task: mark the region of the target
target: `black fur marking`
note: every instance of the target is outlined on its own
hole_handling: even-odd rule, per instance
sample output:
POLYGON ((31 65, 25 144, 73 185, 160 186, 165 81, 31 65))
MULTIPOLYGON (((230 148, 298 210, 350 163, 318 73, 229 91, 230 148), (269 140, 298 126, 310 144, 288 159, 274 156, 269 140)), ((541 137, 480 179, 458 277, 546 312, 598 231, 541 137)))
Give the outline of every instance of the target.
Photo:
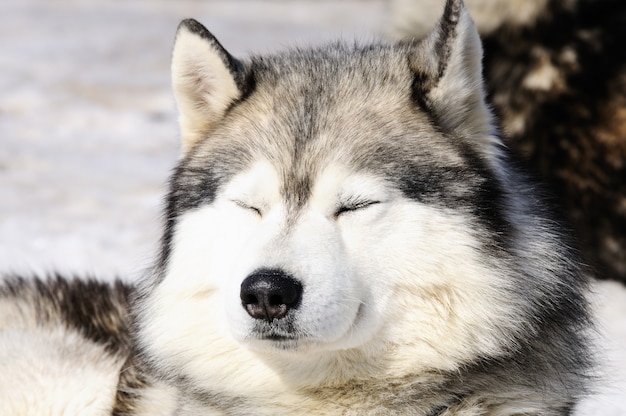
POLYGON ((240 71, 235 79, 240 91, 240 96, 234 101, 229 106, 226 111, 226 115, 234 108, 246 100, 255 92, 257 83, 255 76, 253 71, 249 71, 242 65, 240 71))
POLYGON ((222 181, 216 171, 208 164, 204 167, 190 167, 186 165, 186 161, 184 159, 175 169, 170 181, 169 190, 166 201, 165 212, 165 224, 164 233, 161 240, 161 250, 157 265, 160 270, 164 270, 169 260, 171 250, 171 246, 176 223, 180 214, 204 204, 209 204, 214 200, 216 192, 222 181))
POLYGON ((422 71, 415 69, 411 89, 411 94, 412 102, 416 103, 422 111, 429 116, 432 122, 436 122, 436 118, 431 108, 430 102, 427 98, 428 93, 432 87, 429 75, 422 71))
POLYGON ((383 173, 393 182, 397 182, 400 190, 407 198, 427 204, 439 206, 445 209, 452 209, 465 212, 475 218, 484 229, 488 231, 490 236, 488 245, 498 250, 509 248, 509 242, 513 237, 513 229, 507 214, 509 210, 505 205, 506 198, 504 185, 467 141, 460 137, 449 136, 447 145, 451 147, 447 150, 457 153, 464 161, 460 164, 453 165, 442 163, 434 164, 430 157, 390 149, 377 152, 378 161, 375 165, 384 166, 383 173))
POLYGON ((164 233, 161 240, 162 246, 157 265, 160 270, 164 270, 169 259, 174 229, 180 215, 203 205, 211 204, 214 200, 220 186, 237 172, 241 171, 247 163, 249 151, 244 144, 238 146, 234 143, 223 146, 214 146, 210 142, 205 144, 201 143, 193 148, 187 155, 175 168, 170 180, 165 209, 165 222, 164 233), (207 146, 211 148, 210 155, 205 155, 207 146))
POLYGON ((431 410, 427 415, 428 416, 439 416, 449 407, 446 405, 440 405, 442 406, 438 406, 431 410))
POLYGON ((121 369, 112 416, 129 416, 136 415, 138 410, 137 405, 141 400, 143 390, 150 386, 151 384, 146 375, 148 373, 138 358, 140 353, 133 351, 121 369))
POLYGON ((79 332, 92 341, 101 345, 110 353, 129 352, 129 332, 130 318, 128 312, 129 301, 133 287, 120 281, 116 281, 112 284, 92 280, 72 279, 68 280, 57 274, 50 278, 45 280, 20 278, 8 276, 5 282, 0 285, 0 296, 30 299, 36 308, 36 316, 43 322, 53 322, 64 325, 79 332))
POLYGON ((433 82, 437 83, 443 76, 446 70, 452 51, 452 44, 458 33, 457 28, 461 10, 463 9, 463 2, 456 0, 447 0, 445 7, 444 12, 437 30, 439 35, 435 44, 434 52, 439 53, 438 71, 436 80, 433 82))

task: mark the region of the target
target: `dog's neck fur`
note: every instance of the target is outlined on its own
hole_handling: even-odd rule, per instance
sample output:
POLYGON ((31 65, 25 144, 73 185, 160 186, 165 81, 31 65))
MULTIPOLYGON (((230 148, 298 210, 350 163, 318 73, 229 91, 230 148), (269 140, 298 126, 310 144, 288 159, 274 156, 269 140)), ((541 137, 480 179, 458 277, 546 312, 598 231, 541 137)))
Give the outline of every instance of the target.
MULTIPOLYGON (((539 369, 531 362, 539 362, 541 358, 529 356, 529 350, 525 350, 501 360, 493 359, 480 360, 453 371, 424 371, 408 373, 401 377, 384 376, 373 374, 367 377, 328 381, 304 386, 291 385, 277 374, 272 378, 259 379, 257 374, 249 375, 252 382, 245 394, 234 395, 216 384, 211 388, 199 388, 186 378, 164 373, 148 363, 136 352, 131 356, 121 374, 116 403, 113 416, 162 415, 229 414, 233 415, 266 414, 312 415, 323 409, 325 415, 366 414, 411 414, 429 416, 470 415, 480 414, 501 407, 518 408, 520 413, 533 414, 546 411, 546 399, 531 385, 519 385, 506 377, 512 363, 517 362, 540 374, 550 372, 554 374, 554 380, 536 380, 544 383, 559 382, 560 375, 565 373, 564 363, 544 363, 544 368, 539 369), (493 378, 495 374, 502 381, 496 392, 489 388, 493 384, 484 381, 493 378)), ((569 415, 573 404, 553 403, 547 414, 569 415)))

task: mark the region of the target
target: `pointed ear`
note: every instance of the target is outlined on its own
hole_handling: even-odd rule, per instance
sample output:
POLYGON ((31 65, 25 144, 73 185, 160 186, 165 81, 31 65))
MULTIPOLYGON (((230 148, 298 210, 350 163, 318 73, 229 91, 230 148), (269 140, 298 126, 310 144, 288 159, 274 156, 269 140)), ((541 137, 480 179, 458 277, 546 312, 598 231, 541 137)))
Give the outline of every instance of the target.
POLYGON ((241 87, 243 76, 243 69, 240 63, 230 55, 204 26, 192 19, 182 20, 178 28, 172 58, 172 82, 179 113, 179 120, 182 138, 183 153, 189 151, 194 145, 208 134, 221 119, 231 104, 241 97, 241 87))
POLYGON ((410 61, 415 75, 414 89, 415 99, 433 114, 440 127, 445 131, 454 132, 472 137, 481 136, 490 143, 495 139, 487 137, 493 134, 490 112, 486 104, 482 78, 482 46, 475 26, 462 0, 448 0, 445 5, 444 14, 431 32, 417 47, 410 61))

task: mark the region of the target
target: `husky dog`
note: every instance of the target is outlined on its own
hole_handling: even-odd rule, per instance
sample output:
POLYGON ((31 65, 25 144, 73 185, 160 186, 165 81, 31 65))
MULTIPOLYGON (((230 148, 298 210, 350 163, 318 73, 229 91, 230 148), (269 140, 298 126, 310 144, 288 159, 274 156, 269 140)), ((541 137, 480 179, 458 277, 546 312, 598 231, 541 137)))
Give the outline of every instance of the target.
MULTIPOLYGON (((494 129, 481 82, 481 43, 461 0, 449 0, 438 24, 424 41, 360 46, 340 44, 236 61, 198 21, 184 20, 178 30, 173 55, 173 85, 180 112, 183 154, 171 178, 161 250, 153 268, 128 301, 127 288, 102 288, 100 301, 81 300, 82 287, 56 280, 45 284, 14 280, 2 290, 2 361, 5 386, 17 377, 10 361, 19 351, 25 333, 57 349, 30 364, 31 378, 51 358, 88 363, 102 385, 99 396, 79 372, 61 375, 64 380, 78 379, 86 386, 74 399, 50 382, 15 397, 15 409, 31 405, 22 398, 58 394, 57 410, 86 405, 92 413, 123 415, 453 415, 566 415, 587 391, 592 362, 586 335, 591 325, 585 304, 586 281, 574 255, 535 191, 511 163, 494 129), (85 351, 66 351, 76 337, 84 338, 85 351), (111 377, 119 379, 116 396, 111 393, 111 377), (68 341, 55 339, 58 333, 74 337, 68 341), (124 321, 129 303, 133 322, 124 321)), ((11 403, 11 395, 0 403, 3 412, 11 403)))
MULTIPOLYGON (((528 162, 533 171, 551 185, 570 222, 581 239, 581 247, 600 278, 616 279, 626 284, 626 128, 626 2, 619 0, 467 0, 468 5, 483 40, 485 50, 484 71, 488 96, 501 124, 505 142, 528 162)), ((394 37, 422 38, 434 23, 425 19, 425 11, 443 10, 443 0, 393 0, 391 8, 395 30, 394 37)))

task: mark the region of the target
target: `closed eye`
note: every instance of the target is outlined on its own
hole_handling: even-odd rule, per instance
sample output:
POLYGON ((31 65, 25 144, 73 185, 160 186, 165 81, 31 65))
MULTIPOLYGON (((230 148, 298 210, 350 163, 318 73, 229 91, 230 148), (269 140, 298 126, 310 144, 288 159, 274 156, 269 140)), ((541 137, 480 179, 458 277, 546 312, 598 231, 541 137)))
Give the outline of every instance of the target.
POLYGON ((238 200, 232 200, 237 206, 243 209, 251 212, 255 214, 259 217, 262 217, 262 213, 260 209, 250 205, 238 200))
POLYGON ((342 205, 335 211, 334 217, 337 218, 341 215, 347 213, 364 209, 376 204, 380 204, 380 201, 362 200, 358 200, 353 202, 349 202, 342 205))

